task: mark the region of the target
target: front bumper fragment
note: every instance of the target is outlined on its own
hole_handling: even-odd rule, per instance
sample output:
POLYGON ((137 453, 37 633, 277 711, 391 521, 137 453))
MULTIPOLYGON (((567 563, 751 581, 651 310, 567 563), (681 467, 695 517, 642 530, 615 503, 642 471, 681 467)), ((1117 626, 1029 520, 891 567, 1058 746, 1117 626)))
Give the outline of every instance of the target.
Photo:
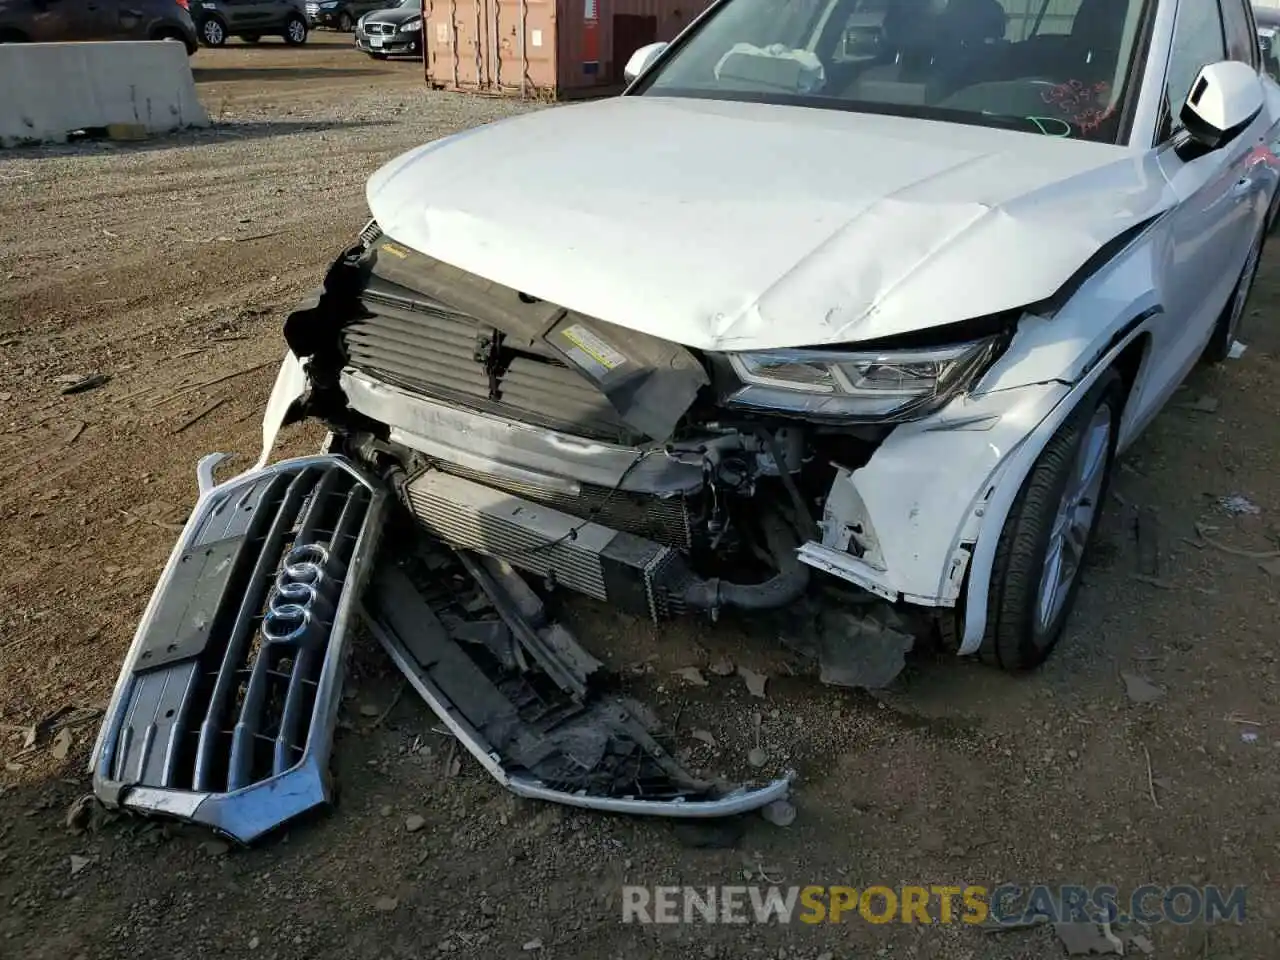
POLYGON ((343 457, 313 456, 280 462, 213 485, 213 456, 200 463, 201 493, 140 622, 119 677, 91 759, 94 792, 105 805, 202 823, 244 844, 331 798, 328 765, 356 602, 373 563, 386 497, 380 485, 343 457))
POLYGON ((486 771, 519 796, 605 812, 684 818, 723 818, 762 808, 788 798, 792 777, 790 773, 758 788, 711 783, 694 778, 658 742, 657 722, 642 705, 606 692, 593 676, 600 666, 560 624, 548 623, 540 602, 510 566, 460 551, 447 560, 445 548, 433 544, 425 591, 417 588, 412 561, 399 568, 384 563, 372 582, 363 612, 369 628, 417 692, 486 771), (459 585, 470 576, 480 595, 468 597, 459 585), (490 604, 497 618, 481 611, 490 604))

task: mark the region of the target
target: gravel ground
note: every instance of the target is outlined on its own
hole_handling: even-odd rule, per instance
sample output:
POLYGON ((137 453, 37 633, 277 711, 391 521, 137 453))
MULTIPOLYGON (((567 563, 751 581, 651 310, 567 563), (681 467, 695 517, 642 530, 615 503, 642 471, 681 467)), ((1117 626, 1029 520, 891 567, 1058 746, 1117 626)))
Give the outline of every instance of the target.
MULTIPOLYGON (((197 83, 218 128, 140 145, 82 145, 0 154, 0 541, 8 548, 0 588, 0 957, 168 958, 251 955, 291 958, 545 957, 1058 958, 1065 950, 1048 929, 992 935, 957 926, 623 926, 619 884, 853 884, 1139 883, 1250 885, 1246 923, 1221 927, 1159 925, 1148 933, 1158 957, 1254 960, 1275 955, 1280 718, 1276 666, 1277 584, 1253 559, 1194 542, 1196 523, 1217 525, 1216 542, 1238 550, 1274 549, 1280 494, 1274 439, 1280 337, 1266 323, 1280 302, 1280 254, 1270 252, 1251 306, 1248 353, 1218 370, 1199 371, 1125 462, 1067 639, 1047 667, 1023 679, 929 655, 916 657, 895 690, 875 700, 788 675, 785 651, 764 632, 686 623, 662 632, 584 602, 567 610, 582 640, 613 667, 630 667, 636 689, 669 721, 691 765, 710 771, 739 768, 758 735, 769 760, 759 774, 798 769, 797 822, 784 830, 752 817, 727 847, 667 825, 573 812, 508 797, 450 744, 372 644, 357 649, 336 757, 342 802, 256 850, 232 850, 199 830, 94 815, 68 822, 68 807, 89 788, 82 770, 97 724, 76 722, 24 749, 24 729, 66 707, 90 711, 105 704, 133 628, 195 492, 194 461, 212 449, 257 455, 260 412, 281 353, 280 320, 364 221, 363 181, 380 163, 416 144, 523 109, 515 103, 426 92, 416 63, 374 63, 321 34, 305 49, 227 47, 195 56, 197 83), (770 676, 765 700, 750 697, 741 679, 709 675, 709 687, 688 686, 669 671, 727 658, 770 676), (1159 575, 1142 580, 1132 518, 1140 507, 1160 522, 1159 575), (66 381, 99 373, 111 378, 99 388, 63 397, 66 381), (1232 517, 1215 501, 1245 495, 1262 512, 1232 517), (1122 673, 1143 676, 1159 689, 1153 700, 1127 689, 1122 673), (395 703, 376 729, 366 716, 395 703)), ((284 436, 284 453, 314 450, 319 434, 305 425, 284 436)))

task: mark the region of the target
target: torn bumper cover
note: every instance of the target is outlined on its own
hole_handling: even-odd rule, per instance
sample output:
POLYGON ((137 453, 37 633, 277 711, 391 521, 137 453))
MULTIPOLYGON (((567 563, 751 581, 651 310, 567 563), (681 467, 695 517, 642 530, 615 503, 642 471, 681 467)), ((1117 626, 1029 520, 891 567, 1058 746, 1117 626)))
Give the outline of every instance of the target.
POLYGON ((95 794, 108 806, 196 821, 244 843, 331 798, 328 765, 356 602, 371 567, 386 499, 383 489, 347 460, 334 456, 305 457, 250 471, 215 487, 211 474, 216 455, 201 462, 201 494, 146 609, 122 669, 90 762, 95 794))
POLYGON ((404 566, 382 565, 365 600, 368 626, 410 683, 478 762, 503 785, 520 796, 615 813, 691 818, 717 818, 743 813, 786 798, 790 789, 790 775, 755 790, 694 779, 658 742, 657 722, 640 703, 605 693, 594 676, 601 666, 560 623, 548 623, 540 601, 510 566, 491 559, 441 548, 415 579, 412 561, 404 566), (481 593, 470 598, 458 585, 471 578, 481 593), (497 618, 480 611, 490 604, 497 618))
POLYGON ((600 666, 561 625, 548 622, 540 600, 511 568, 416 538, 420 549, 436 549, 435 562, 415 583, 400 566, 374 563, 389 506, 385 484, 341 456, 324 455, 285 461, 214 485, 215 454, 199 464, 201 494, 135 633, 90 761, 95 794, 106 806, 200 823, 245 844, 332 798, 329 762, 349 643, 367 583, 374 587, 363 614, 370 628, 424 699, 489 772, 518 795, 606 811, 717 818, 758 808, 789 794, 789 776, 758 790, 728 788, 691 777, 653 737, 658 724, 639 704, 606 695, 592 678, 600 666), (473 581, 489 614, 478 617, 457 604, 461 583, 473 581))

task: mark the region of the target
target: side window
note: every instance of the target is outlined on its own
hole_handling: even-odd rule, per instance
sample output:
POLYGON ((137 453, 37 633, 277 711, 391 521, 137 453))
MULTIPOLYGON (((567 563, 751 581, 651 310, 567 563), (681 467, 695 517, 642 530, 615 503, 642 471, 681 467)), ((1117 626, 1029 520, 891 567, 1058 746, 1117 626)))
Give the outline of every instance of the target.
POLYGON ((1257 66, 1258 40, 1249 12, 1245 9, 1244 0, 1221 0, 1225 29, 1227 54, 1228 58, 1257 66))
POLYGON ((1166 104, 1168 120, 1164 133, 1168 135, 1181 128, 1178 116, 1199 71, 1205 65, 1226 59, 1223 23, 1217 0, 1179 0, 1166 77, 1166 104))

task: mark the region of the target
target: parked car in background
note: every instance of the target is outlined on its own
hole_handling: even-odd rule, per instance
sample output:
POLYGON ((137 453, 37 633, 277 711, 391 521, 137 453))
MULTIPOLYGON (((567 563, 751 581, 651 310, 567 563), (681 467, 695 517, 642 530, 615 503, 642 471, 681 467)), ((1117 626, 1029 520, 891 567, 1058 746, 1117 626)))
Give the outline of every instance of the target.
POLYGON ((289 45, 301 45, 306 42, 309 26, 303 0, 194 0, 194 14, 201 43, 216 47, 224 45, 229 36, 235 36, 248 43, 255 43, 265 36, 279 36, 289 45))
POLYGON ((360 18, 366 13, 389 6, 388 0, 306 0, 305 7, 308 20, 311 26, 329 27, 344 32, 353 32, 360 18))
POLYGON ((190 55, 198 49, 196 28, 185 0, 98 0, 93 5, 69 0, 0 0, 0 42, 47 42, 141 40, 172 40, 182 42, 190 55))
POLYGON ((1267 73, 1275 79, 1280 80, 1280 58, 1276 47, 1277 37, 1280 33, 1280 8, 1254 6, 1253 10, 1262 58, 1263 66, 1267 73))
POLYGON ((358 49, 376 59, 383 59, 395 55, 419 55, 422 49, 421 42, 423 25, 422 12, 422 0, 401 0, 395 6, 366 13, 357 23, 355 34, 355 44, 358 49))

